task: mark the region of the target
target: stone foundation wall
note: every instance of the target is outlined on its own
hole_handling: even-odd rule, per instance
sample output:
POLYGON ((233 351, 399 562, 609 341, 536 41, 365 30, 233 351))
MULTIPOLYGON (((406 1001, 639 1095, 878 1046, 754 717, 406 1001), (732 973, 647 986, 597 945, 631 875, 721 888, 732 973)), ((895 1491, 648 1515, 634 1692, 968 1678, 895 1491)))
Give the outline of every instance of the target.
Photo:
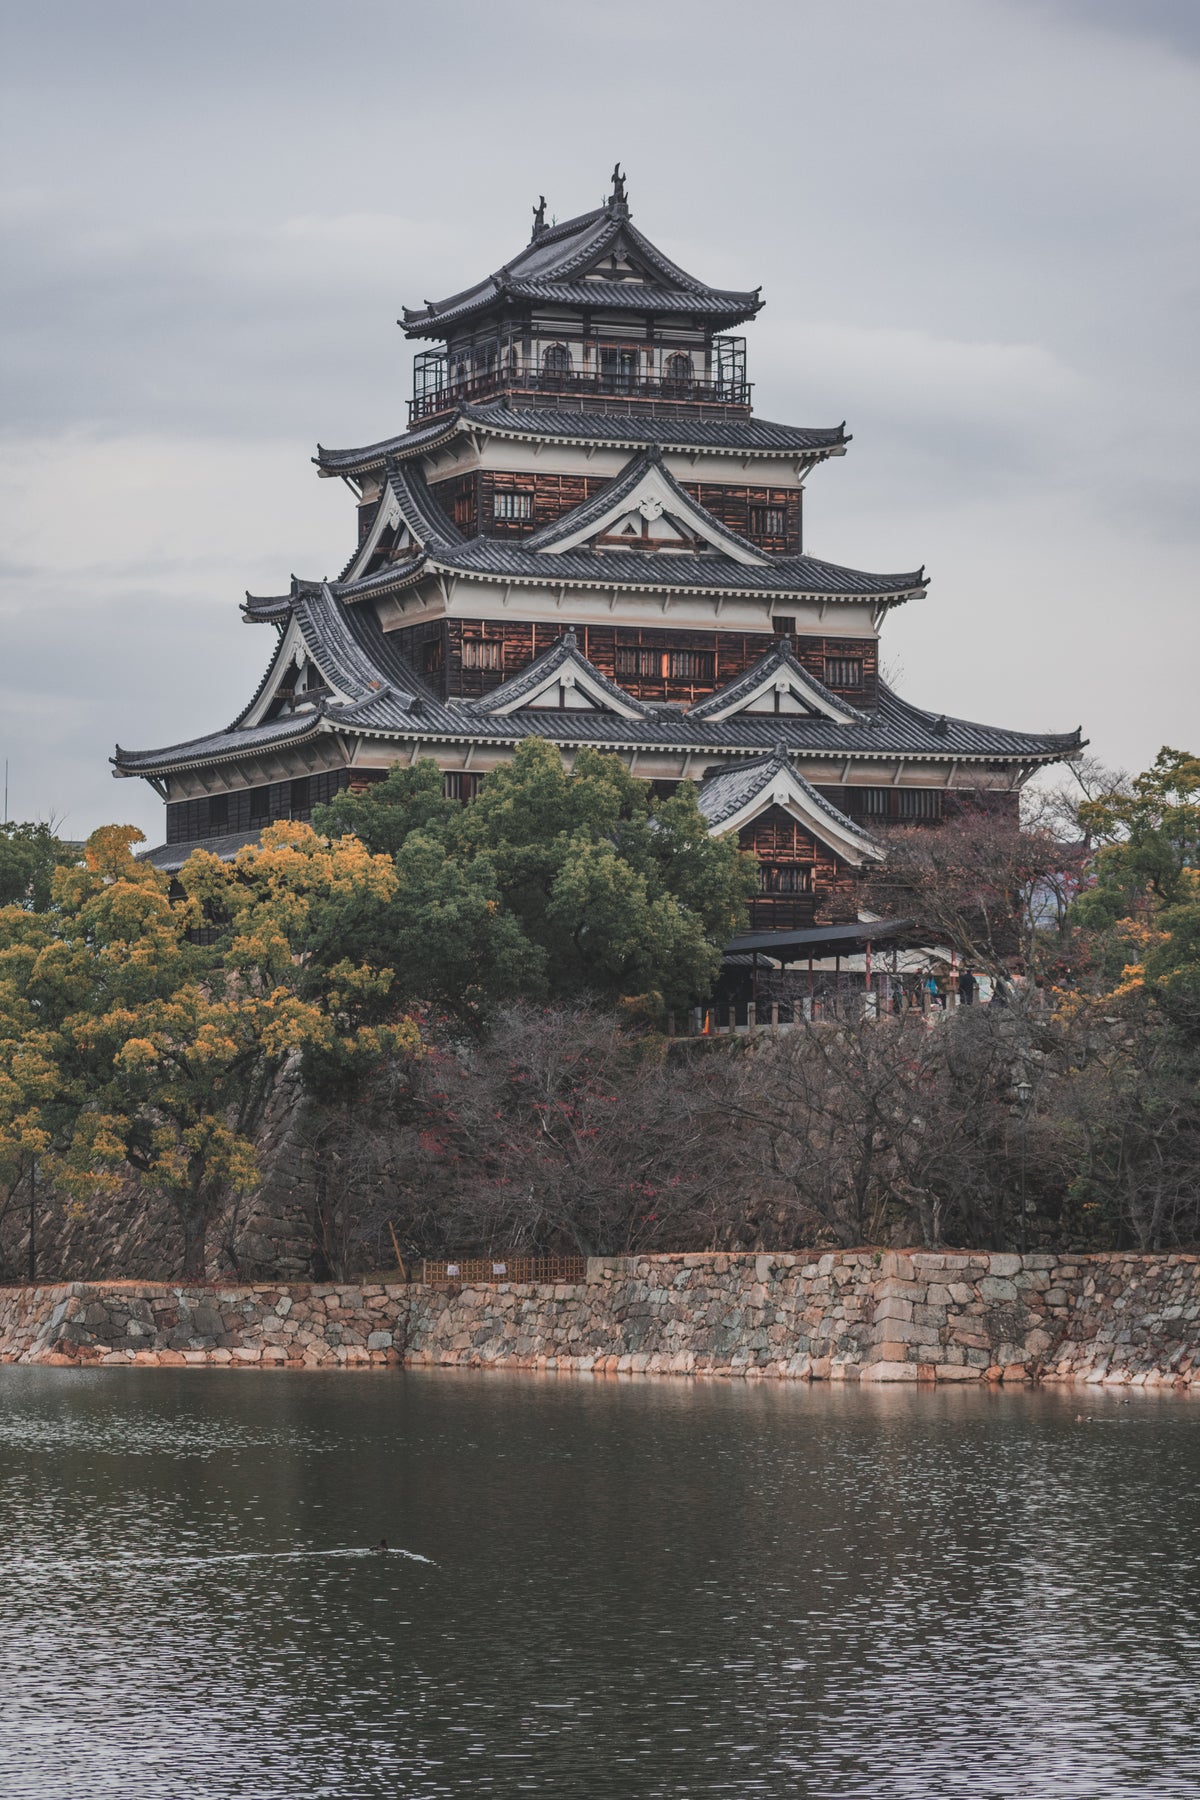
POLYGON ((432 1289, 418 1285, 75 1283, 45 1288, 0 1290, 0 1363, 356 1367, 401 1364, 873 1381, 1077 1380, 1200 1389, 1200 1256, 1068 1256, 870 1251, 820 1255, 698 1254, 591 1260, 584 1283, 546 1286, 494 1285, 432 1289))

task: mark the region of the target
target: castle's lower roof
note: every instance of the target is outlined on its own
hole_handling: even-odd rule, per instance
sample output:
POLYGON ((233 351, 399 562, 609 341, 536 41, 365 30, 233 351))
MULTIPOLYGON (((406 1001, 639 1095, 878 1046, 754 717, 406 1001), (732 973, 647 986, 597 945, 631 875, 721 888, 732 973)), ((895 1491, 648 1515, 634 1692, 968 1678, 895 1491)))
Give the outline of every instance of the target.
POLYGON ((685 408, 671 414, 589 412, 550 408, 518 408, 499 403, 486 405, 462 403, 440 420, 364 447, 341 449, 319 447, 315 461, 324 475, 363 474, 384 468, 389 461, 426 455, 470 431, 525 441, 549 440, 578 446, 601 445, 633 451, 655 445, 664 450, 685 453, 731 453, 788 459, 841 454, 850 440, 844 424, 827 428, 795 427, 755 417, 702 418, 685 408))
MULTIPOLYGON (((441 743, 512 746, 527 736, 541 736, 566 748, 587 746, 618 751, 643 749, 744 756, 782 746, 788 755, 807 758, 1033 763, 1061 760, 1081 748, 1081 733, 1032 733, 934 714, 914 706, 882 683, 877 707, 843 723, 826 716, 739 713, 717 720, 668 706, 649 706, 630 695, 625 711, 515 709, 498 716, 487 711, 488 700, 441 700, 400 654, 393 637, 383 631, 373 607, 344 607, 329 587, 299 589, 292 608, 314 661, 345 700, 326 702, 254 727, 239 726, 162 748, 140 751, 117 748, 113 761, 117 774, 159 776, 297 746, 324 734, 391 740, 417 746, 441 743)), ((598 682, 623 692, 591 670, 598 682)))

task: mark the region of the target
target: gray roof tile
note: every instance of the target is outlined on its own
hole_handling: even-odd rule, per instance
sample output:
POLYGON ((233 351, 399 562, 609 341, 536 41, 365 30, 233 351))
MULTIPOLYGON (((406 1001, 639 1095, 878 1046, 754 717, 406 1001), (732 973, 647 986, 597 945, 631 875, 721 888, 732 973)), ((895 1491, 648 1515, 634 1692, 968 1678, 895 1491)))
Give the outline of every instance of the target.
POLYGON ((771 649, 730 682, 690 708, 689 717, 705 719, 752 692, 764 678, 777 669, 788 669, 801 684, 830 705, 860 722, 866 722, 868 715, 836 695, 799 663, 792 652, 790 638, 781 635, 771 649))
POLYGON ((874 846, 876 842, 871 833, 850 818, 825 797, 795 769, 790 756, 781 748, 771 754, 735 764, 710 776, 701 783, 698 798, 699 809, 710 825, 715 827, 734 817, 766 787, 780 770, 786 770, 806 794, 814 807, 862 842, 874 846))
POLYGON ((425 454, 473 428, 505 436, 552 439, 587 445, 595 443, 634 450, 651 445, 686 453, 727 452, 791 458, 842 451, 850 440, 843 425, 824 428, 795 427, 751 416, 712 418, 695 417, 695 410, 681 407, 674 413, 641 414, 632 409, 614 412, 467 404, 463 403, 451 415, 433 423, 360 448, 328 449, 318 445, 317 465, 327 474, 363 472, 384 467, 390 460, 425 454))
POLYGON ((669 490, 673 492, 684 510, 702 514, 719 542, 727 543, 751 554, 759 561, 765 557, 760 547, 726 527, 687 493, 663 465, 661 449, 652 446, 633 458, 621 473, 588 500, 522 541, 524 549, 540 551, 555 544, 602 519, 611 508, 634 491, 650 469, 657 468, 669 490))
POLYGON ((675 264, 632 224, 625 203, 609 201, 604 207, 556 226, 541 229, 506 265, 463 291, 416 309, 405 308, 401 322, 408 337, 444 336, 449 326, 509 299, 553 299, 570 306, 598 306, 606 303, 643 310, 679 310, 721 315, 731 322, 752 316, 761 306, 760 293, 713 289, 675 264), (593 267, 620 238, 656 277, 652 282, 577 282, 573 280, 593 267), (621 289, 621 301, 601 302, 594 291, 601 286, 621 289))

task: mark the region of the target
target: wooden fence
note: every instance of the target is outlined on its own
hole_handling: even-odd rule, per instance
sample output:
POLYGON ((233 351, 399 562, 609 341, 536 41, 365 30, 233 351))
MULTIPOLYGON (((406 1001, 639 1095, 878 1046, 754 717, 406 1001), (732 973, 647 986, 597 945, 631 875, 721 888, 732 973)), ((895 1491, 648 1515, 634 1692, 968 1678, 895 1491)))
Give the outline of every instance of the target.
POLYGON ((578 1283, 586 1278, 586 1259, 579 1256, 553 1256, 549 1257, 505 1257, 436 1261, 426 1260, 422 1262, 420 1280, 424 1285, 431 1286, 494 1284, 504 1282, 527 1284, 578 1283))

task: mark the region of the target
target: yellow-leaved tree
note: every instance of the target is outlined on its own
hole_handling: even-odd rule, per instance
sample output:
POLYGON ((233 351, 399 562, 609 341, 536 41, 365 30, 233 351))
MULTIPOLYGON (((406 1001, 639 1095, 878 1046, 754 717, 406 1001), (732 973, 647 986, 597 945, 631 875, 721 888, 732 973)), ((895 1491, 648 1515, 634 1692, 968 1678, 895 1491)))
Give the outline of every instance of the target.
POLYGON ((83 866, 58 870, 48 911, 0 910, 0 1164, 10 1178, 31 1155, 40 1155, 50 1179, 81 1200, 135 1171, 174 1204, 184 1242, 183 1273, 203 1274, 208 1226, 230 1199, 255 1184, 254 1137, 278 1075, 290 1057, 304 1058, 316 1080, 331 1086, 388 1056, 419 1053, 419 1029, 388 999, 392 972, 338 955, 338 921, 386 903, 395 891, 395 867, 351 837, 331 843, 303 825, 280 824, 228 864, 203 851, 192 854, 172 891, 168 878, 133 854, 140 832, 107 826, 89 839, 83 866))

